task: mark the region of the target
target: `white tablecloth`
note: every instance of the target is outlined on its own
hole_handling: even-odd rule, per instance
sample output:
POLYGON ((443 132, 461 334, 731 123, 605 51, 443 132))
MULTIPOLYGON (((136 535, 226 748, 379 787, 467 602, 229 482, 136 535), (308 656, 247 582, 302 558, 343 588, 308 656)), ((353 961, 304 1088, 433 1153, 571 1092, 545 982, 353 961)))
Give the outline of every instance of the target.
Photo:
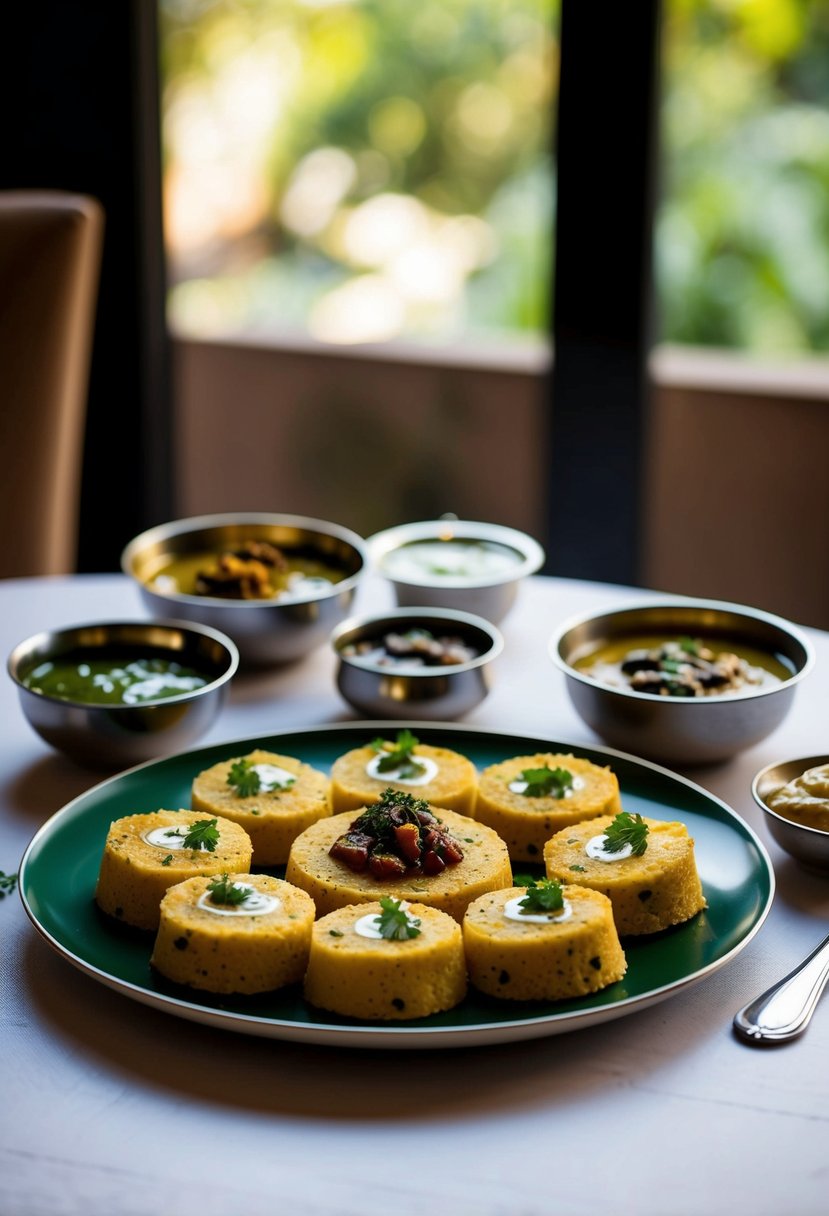
MULTIPOLYGON (((759 1049, 740 1044, 730 1029, 734 1011, 787 971, 825 935, 829 910, 829 881, 808 874, 775 848, 750 797, 751 776, 768 761, 828 752, 829 635, 807 630, 818 652, 815 671, 799 689, 790 716, 771 738, 728 764, 686 772, 748 820, 766 845, 776 868, 777 892, 768 920, 742 953, 720 970, 670 999, 604 1025, 527 1042, 462 1050, 415 1052, 337 1051, 214 1030, 138 1004, 82 975, 39 939, 16 896, 0 903, 0 1213, 4 1216, 228 1216, 389 1216, 555 1216, 566 1213, 808 1216, 829 1211, 829 997, 802 1038, 784 1047, 759 1049)), ((547 657, 547 640, 559 621, 574 613, 642 597, 628 588, 533 577, 502 626, 506 644, 489 698, 465 720, 470 724, 585 745, 598 742, 572 710, 561 676, 547 657)), ((0 687, 0 870, 14 871, 30 838, 47 817, 101 778, 49 750, 26 724, 9 678, 0 687)), ((333 656, 324 648, 292 668, 236 678, 228 706, 203 743, 355 719, 335 689, 333 656)), ((115 575, 0 582, 0 642, 5 652, 37 629, 97 619, 143 617, 134 586, 115 575)), ((368 582, 354 607, 361 611, 390 602, 386 585, 368 582)))

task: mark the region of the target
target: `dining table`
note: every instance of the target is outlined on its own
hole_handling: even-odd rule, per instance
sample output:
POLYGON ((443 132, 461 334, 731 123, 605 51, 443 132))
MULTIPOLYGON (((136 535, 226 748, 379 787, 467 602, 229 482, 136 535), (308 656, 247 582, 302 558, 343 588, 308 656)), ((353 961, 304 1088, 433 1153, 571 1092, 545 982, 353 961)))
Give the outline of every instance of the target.
MULTIPOLYGON (((576 1020, 529 1037, 378 1048, 372 1040, 305 1041, 177 1016, 175 1009, 145 1003, 77 967, 35 926, 16 890, 0 900, 0 1211, 3 1216, 226 1216, 564 1216, 568 1213, 649 1216, 824 1216, 829 1207, 829 1001, 818 1007, 804 1034, 782 1045, 752 1046, 734 1033, 734 1013, 790 971, 819 944, 829 928, 829 878, 808 871, 777 847, 751 794, 752 776, 772 761, 829 753, 829 633, 799 623, 814 647, 815 667, 797 688, 790 712, 770 736, 724 763, 666 770, 729 809, 770 863, 773 893, 767 913, 723 961, 620 1016, 582 1025, 576 1020)), ((560 750, 606 748, 570 703, 563 675, 548 655, 550 638, 563 621, 576 615, 659 598, 660 591, 538 575, 523 580, 515 604, 500 624, 504 650, 492 666, 490 692, 461 722, 471 730, 550 741, 560 750)), ((44 824, 113 775, 81 766, 47 745, 26 721, 11 677, 0 680, 0 872, 14 875, 31 840, 44 824)), ((335 651, 324 643, 305 658, 282 666, 236 673, 226 703, 198 747, 317 728, 359 726, 361 719, 337 691, 335 651)), ((123 574, 103 573, 0 581, 0 641, 6 654, 32 633, 78 623, 147 619, 137 586, 123 574)), ((390 585, 373 573, 360 582, 352 610, 363 614, 393 605, 390 585)))

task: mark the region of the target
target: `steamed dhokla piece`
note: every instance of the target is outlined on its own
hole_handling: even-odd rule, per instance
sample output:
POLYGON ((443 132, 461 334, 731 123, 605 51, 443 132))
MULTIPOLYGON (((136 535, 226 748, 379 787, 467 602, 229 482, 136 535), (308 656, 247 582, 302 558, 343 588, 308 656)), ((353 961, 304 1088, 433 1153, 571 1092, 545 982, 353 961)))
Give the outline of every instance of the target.
POLYGON ((192 785, 191 804, 194 810, 231 819, 243 827, 252 841, 254 863, 258 866, 280 865, 286 862, 291 843, 297 835, 312 823, 331 813, 328 798, 328 777, 298 759, 256 749, 247 755, 218 763, 197 776, 192 785))
MULTIPOLYGON (((555 884, 562 902, 551 911, 541 907, 525 912, 519 905, 528 898, 528 888, 516 887, 481 895, 467 909, 462 928, 470 984, 490 995, 511 1000, 560 1000, 595 992, 622 978, 628 966, 614 922, 611 902, 604 895, 579 886, 555 884)), ((543 890, 546 880, 542 880, 537 889, 543 890)))
POLYGON ((351 811, 318 821, 299 836, 292 846, 285 878, 311 894, 320 916, 349 904, 369 902, 387 896, 414 900, 443 911, 460 921, 469 902, 484 892, 512 884, 512 874, 506 846, 492 829, 471 819, 389 789, 379 803, 364 809, 356 818, 351 811))
POLYGON ((383 791, 390 787, 409 793, 430 803, 466 815, 473 814, 478 771, 468 758, 447 748, 422 744, 409 730, 402 730, 394 741, 378 739, 366 746, 349 751, 336 760, 331 771, 330 797, 333 813, 359 809, 378 801, 383 791))
POLYGON ((474 814, 477 819, 493 828, 506 843, 512 860, 539 860, 547 840, 565 826, 621 810, 618 778, 610 769, 571 755, 543 753, 512 758, 485 768, 480 775, 474 814))
POLYGON ((363 1019, 396 1020, 422 1017, 454 1007, 465 997, 467 982, 461 927, 450 915, 428 906, 387 898, 380 901, 347 906, 329 913, 314 923, 309 962, 304 983, 304 995, 310 1004, 347 1016, 363 1019))
POLYGON ((251 842, 243 828, 229 820, 216 817, 208 818, 190 810, 164 810, 127 816, 112 822, 107 835, 95 893, 96 902, 105 913, 136 928, 151 930, 158 928, 160 902, 168 888, 186 879, 201 875, 209 876, 226 872, 245 872, 249 870, 252 856, 251 842))
POLYGON ((689 919, 706 906, 695 860, 694 843, 683 824, 635 816, 623 812, 613 818, 604 817, 567 828, 558 833, 544 846, 544 859, 548 877, 597 890, 608 896, 612 903, 617 929, 621 937, 654 933, 689 919))
POLYGON ((189 879, 168 889, 160 904, 160 922, 150 965, 172 982, 216 993, 256 994, 302 981, 307 964, 315 912, 313 901, 306 893, 277 878, 266 875, 242 873, 189 879))

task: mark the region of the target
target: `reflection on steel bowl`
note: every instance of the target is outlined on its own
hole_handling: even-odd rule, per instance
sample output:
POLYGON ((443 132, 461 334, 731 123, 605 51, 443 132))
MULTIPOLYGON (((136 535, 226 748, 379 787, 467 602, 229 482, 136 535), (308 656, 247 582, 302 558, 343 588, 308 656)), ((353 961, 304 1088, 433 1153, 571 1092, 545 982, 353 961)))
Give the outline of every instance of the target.
POLYGON ((357 586, 369 566, 366 543, 355 533, 336 524, 300 516, 258 513, 238 513, 194 517, 161 525, 134 538, 122 553, 121 568, 137 582, 144 603, 158 616, 174 614, 221 629, 235 640, 244 664, 265 665, 299 659, 327 640, 332 628, 349 613, 357 586))
POLYGON ((722 762, 767 736, 785 719, 800 681, 811 671, 814 661, 813 647, 804 634, 788 621, 760 610, 724 602, 677 597, 665 600, 646 600, 603 613, 586 615, 566 621, 549 641, 550 656, 563 673, 570 700, 582 718, 604 741, 627 752, 668 763, 689 764, 722 762), (750 667, 762 666, 769 675, 720 695, 676 693, 675 689, 649 691, 631 686, 626 679, 616 685, 595 678, 588 670, 597 657, 604 662, 612 655, 615 662, 632 650, 654 649, 650 643, 687 638, 716 654, 727 651, 745 660, 750 667))

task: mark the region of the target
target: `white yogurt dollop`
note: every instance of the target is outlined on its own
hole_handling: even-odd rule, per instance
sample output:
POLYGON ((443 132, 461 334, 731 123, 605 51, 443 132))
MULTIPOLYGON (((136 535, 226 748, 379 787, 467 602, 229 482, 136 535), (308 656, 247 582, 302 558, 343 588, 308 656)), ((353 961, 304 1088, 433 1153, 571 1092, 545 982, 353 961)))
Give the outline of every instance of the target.
MULTIPOLYGON (((185 848, 184 839, 191 825, 184 823, 180 826, 171 825, 153 829, 143 834, 142 839, 150 845, 161 848, 167 851, 177 850, 185 848)), ((206 845, 202 844, 197 845, 195 851, 207 851, 206 845)))
POLYGON ((248 896, 243 902, 234 905, 214 903, 209 891, 205 892, 197 902, 197 906, 213 914, 227 916, 250 915, 263 915, 277 910, 281 905, 281 901, 276 897, 259 891, 250 884, 234 882, 234 886, 249 892, 248 896))
POLYGON ((370 760, 366 766, 366 771, 369 776, 381 781, 389 780, 395 784, 416 786, 427 784, 432 781, 439 771, 437 764, 428 757, 418 756, 413 757, 417 764, 423 767, 417 776, 400 776, 401 770, 405 768, 409 761, 405 761, 396 769, 379 770, 379 765, 388 752, 380 752, 370 760))
MULTIPOLYGON (((355 933, 364 938, 375 940, 382 939, 383 935, 380 929, 380 917, 376 914, 369 914, 357 920, 353 926, 355 933)), ((408 913, 408 903, 403 900, 400 905, 400 910, 405 912, 408 925, 415 928, 419 928, 420 922, 419 918, 412 916, 408 913)))
POLYGON ((515 921, 541 924, 558 923, 571 919, 573 912, 572 905, 568 900, 564 899, 562 909, 555 912, 525 912, 520 906, 525 896, 521 895, 510 900, 504 905, 503 913, 506 919, 515 921))
POLYGON ((633 847, 631 843, 626 843, 617 851, 611 852, 606 849, 606 838, 604 834, 592 837, 585 846, 585 852, 590 858, 606 863, 618 862, 632 855, 633 847))
POLYGON ((267 792, 289 788, 296 782, 296 775, 278 766, 266 763, 251 765, 251 771, 257 772, 260 782, 260 792, 267 792))
POLYGON ((448 579, 453 580, 494 578, 522 564, 522 554, 508 546, 491 541, 460 538, 438 539, 431 541, 418 541, 405 544, 387 554, 382 561, 383 570, 393 577, 403 580, 410 578, 417 582, 425 578, 432 580, 448 579))
MULTIPOLYGON (((571 797, 575 791, 583 787, 584 781, 579 776, 573 776, 571 785, 563 791, 562 798, 571 797)), ((519 794, 524 794, 528 787, 528 783, 524 781, 520 778, 516 778, 508 784, 508 789, 512 792, 519 794)), ((558 795, 551 795, 559 800, 558 795)))

